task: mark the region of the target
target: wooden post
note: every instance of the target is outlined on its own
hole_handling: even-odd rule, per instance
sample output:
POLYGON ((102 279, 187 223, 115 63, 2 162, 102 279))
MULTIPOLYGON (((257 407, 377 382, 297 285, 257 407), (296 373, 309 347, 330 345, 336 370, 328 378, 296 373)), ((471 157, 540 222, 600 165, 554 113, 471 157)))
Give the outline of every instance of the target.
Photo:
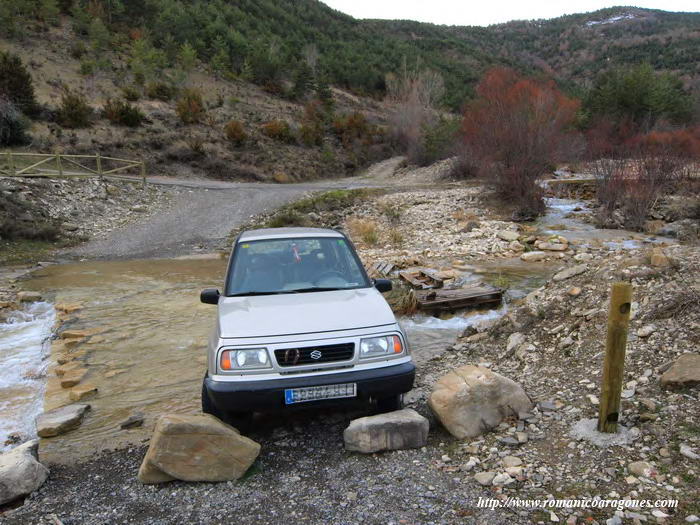
POLYGON ((102 166, 101 157, 99 153, 99 151, 96 155, 96 163, 97 171, 100 177, 100 180, 104 180, 104 178, 102 172, 102 166))
POLYGON ((16 171, 13 157, 12 152, 7 152, 7 156, 9 171, 12 176, 16 176, 16 171))
POLYGON ((632 284, 625 282, 617 282, 612 285, 607 333, 606 348, 601 389, 598 426, 598 432, 615 433, 617 429, 624 370, 624 364, 632 297, 632 284))
POLYGON ((142 161, 141 164, 141 175, 144 188, 146 185, 146 172, 145 161, 142 161))
POLYGON ((60 154, 57 153, 56 156, 56 161, 58 169, 59 175, 59 177, 63 177, 63 169, 60 154))

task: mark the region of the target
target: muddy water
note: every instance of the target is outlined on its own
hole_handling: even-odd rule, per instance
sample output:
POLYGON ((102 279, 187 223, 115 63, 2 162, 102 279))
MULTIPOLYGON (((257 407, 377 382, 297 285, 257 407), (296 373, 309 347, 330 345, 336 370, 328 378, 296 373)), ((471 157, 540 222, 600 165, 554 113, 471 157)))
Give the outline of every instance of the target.
POLYGON ((45 382, 43 378, 48 364, 46 357, 49 351, 49 341, 55 321, 55 311, 50 303, 41 302, 28 305, 24 310, 15 312, 0 326, 0 452, 10 447, 4 445, 10 434, 16 433, 22 438, 34 437, 36 431, 34 421, 37 415, 43 410, 45 382))
MULTIPOLYGON (((217 257, 211 258, 79 263, 53 266, 40 270, 24 287, 40 291, 57 303, 82 304, 83 308, 65 326, 74 329, 86 330, 92 335, 78 349, 87 351, 84 358, 89 373, 81 384, 91 383, 99 387, 98 396, 86 401, 93 407, 81 427, 58 438, 42 440, 42 455, 51 461, 60 462, 67 458, 86 457, 99 450, 136 443, 149 437, 155 417, 166 412, 188 413, 199 409, 202 377, 206 367, 206 340, 213 321, 214 308, 200 303, 198 299, 199 290, 206 287, 219 287, 225 271, 225 261, 217 257), (143 427, 124 431, 119 429, 119 423, 136 412, 143 413, 146 420, 143 427)), ((422 315, 401 319, 411 341, 415 359, 419 365, 435 355, 441 354, 468 325, 482 319, 500 316, 506 311, 504 307, 498 310, 461 313, 449 319, 439 319, 422 315)), ((507 274, 516 293, 523 294, 541 284, 551 270, 500 264, 465 273, 464 281, 507 274)), ((71 403, 52 370, 56 356, 51 355, 44 407, 49 409, 71 403)))
MULTIPOLYGON (((82 383, 94 383, 99 389, 98 396, 87 401, 93 408, 80 428, 57 439, 42 440, 42 453, 51 460, 60 461, 63 455, 84 456, 94 451, 140 440, 146 438, 153 418, 164 412, 189 412, 199 407, 201 382, 206 366, 205 345, 213 319, 213 308, 199 303, 198 295, 201 288, 219 285, 223 278, 226 262, 217 258, 211 259, 92 262, 54 266, 37 272, 26 287, 55 294, 55 302, 78 303, 84 305, 76 320, 66 325, 76 329, 86 329, 95 334, 79 348, 87 350, 85 358, 88 374, 82 383), (135 412, 141 412, 147 417, 144 429, 119 431, 119 423, 135 412)), ((50 372, 46 395, 46 409, 69 403, 66 390, 61 388, 56 377, 50 372)))

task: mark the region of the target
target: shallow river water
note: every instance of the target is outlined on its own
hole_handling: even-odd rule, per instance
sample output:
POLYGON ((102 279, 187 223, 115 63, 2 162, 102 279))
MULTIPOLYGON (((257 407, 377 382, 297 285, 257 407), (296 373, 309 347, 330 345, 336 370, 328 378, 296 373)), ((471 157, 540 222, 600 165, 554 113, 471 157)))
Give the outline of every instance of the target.
MULTIPOLYGON (((88 374, 82 383, 96 384, 99 390, 97 397, 87 401, 93 408, 79 428, 55 440, 42 440, 42 453, 57 462, 64 456, 87 455, 93 451, 139 441, 148 437, 151 427, 148 422, 164 412, 190 412, 199 408, 201 383, 206 365, 206 340, 214 318, 215 307, 201 304, 198 299, 199 290, 206 287, 219 287, 225 271, 225 261, 218 257, 207 258, 78 263, 52 266, 37 271, 23 287, 41 292, 54 303, 78 303, 84 307, 64 326, 73 329, 88 330, 92 335, 79 349, 85 349, 88 374), (142 429, 121 431, 118 424, 135 412, 142 412, 148 423, 142 429)), ((415 360, 419 365, 442 351, 470 324, 482 319, 500 316, 506 311, 504 307, 498 310, 464 313, 445 320, 418 314, 400 319, 411 342, 415 360)), ((42 396, 46 398, 44 410, 68 404, 67 390, 61 388, 57 376, 49 374, 45 394, 42 380, 32 380, 25 396, 32 399, 31 410, 21 412, 25 420, 19 426, 12 407, 8 407, 3 415, 3 430, 33 433, 31 416, 40 413, 42 396)), ((48 338, 53 322, 53 310, 48 303, 39 303, 35 316, 46 309, 49 317, 41 332, 31 334, 32 341, 38 342, 48 338)), ((33 343, 35 356, 24 355, 25 364, 17 364, 22 370, 31 369, 29 362, 47 354, 46 344, 33 343)), ((19 348, 28 342, 17 332, 0 333, 0 345, 9 340, 19 348)), ((545 279, 545 273, 537 280, 522 279, 528 288, 539 286, 545 279)), ((37 371, 37 377, 47 368, 48 358, 37 371)))
MULTIPOLYGON (((106 262, 87 262, 50 266, 36 272, 22 287, 42 292, 49 302, 32 305, 0 327, 0 446, 12 431, 34 436, 34 417, 41 412, 70 402, 54 373, 42 378, 56 357, 49 355, 47 340, 50 336, 56 315, 50 303, 78 303, 84 307, 64 327, 89 330, 92 335, 79 349, 84 350, 88 373, 82 383, 94 383, 99 389, 97 397, 86 401, 93 407, 81 426, 58 439, 42 440, 42 455, 52 461, 87 456, 97 450, 141 441, 148 438, 155 418, 164 412, 193 412, 200 407, 201 382, 206 366, 205 344, 214 318, 215 308, 198 301, 199 290, 208 287, 220 287, 225 270, 225 260, 217 256, 192 258, 106 262), (119 430, 119 423, 137 411, 147 418, 144 427, 126 431, 119 430)), ((417 365, 444 351, 467 326, 482 319, 500 316, 508 309, 504 306, 497 310, 462 313, 447 319, 419 315, 399 319, 408 333, 417 365)), ((525 263, 515 258, 498 260, 466 271, 461 279, 465 283, 480 280, 507 279, 509 299, 516 299, 541 286, 559 267, 561 263, 542 264, 525 263)), ((601 242, 642 242, 627 232, 614 232, 612 238, 574 219, 565 217, 580 204, 572 201, 551 200, 551 212, 539 225, 543 231, 556 224, 556 232, 567 236, 585 234, 601 242)))

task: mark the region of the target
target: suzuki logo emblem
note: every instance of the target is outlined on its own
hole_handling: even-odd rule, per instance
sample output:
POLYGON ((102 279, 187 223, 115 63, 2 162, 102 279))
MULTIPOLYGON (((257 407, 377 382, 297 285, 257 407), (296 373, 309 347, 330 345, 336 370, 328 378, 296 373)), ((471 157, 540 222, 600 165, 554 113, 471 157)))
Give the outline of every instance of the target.
POLYGON ((322 357, 322 353, 318 350, 315 350, 310 353, 310 357, 315 360, 317 360, 321 358, 322 357))

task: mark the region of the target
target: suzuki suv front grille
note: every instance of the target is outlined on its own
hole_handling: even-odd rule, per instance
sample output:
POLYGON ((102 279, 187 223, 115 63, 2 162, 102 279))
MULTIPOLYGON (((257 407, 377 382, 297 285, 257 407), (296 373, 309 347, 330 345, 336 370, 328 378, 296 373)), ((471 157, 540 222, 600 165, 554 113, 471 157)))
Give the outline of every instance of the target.
POLYGON ((354 354, 354 343, 345 343, 341 344, 297 348, 279 349, 274 351, 275 357, 279 366, 286 367, 351 360, 354 354))

